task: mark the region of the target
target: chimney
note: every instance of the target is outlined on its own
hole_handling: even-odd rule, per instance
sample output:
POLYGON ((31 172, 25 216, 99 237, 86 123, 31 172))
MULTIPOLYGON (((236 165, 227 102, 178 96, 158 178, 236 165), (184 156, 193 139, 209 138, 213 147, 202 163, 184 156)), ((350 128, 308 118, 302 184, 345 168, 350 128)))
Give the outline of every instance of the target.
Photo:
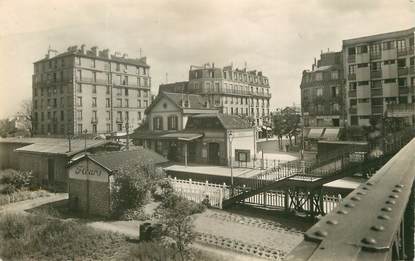
POLYGON ((81 47, 81 54, 85 54, 85 44, 82 44, 81 47))
POLYGON ((128 54, 124 53, 122 56, 122 58, 128 58, 128 54))
POLYGON ((108 59, 109 57, 109 49, 105 49, 102 51, 103 57, 108 59))

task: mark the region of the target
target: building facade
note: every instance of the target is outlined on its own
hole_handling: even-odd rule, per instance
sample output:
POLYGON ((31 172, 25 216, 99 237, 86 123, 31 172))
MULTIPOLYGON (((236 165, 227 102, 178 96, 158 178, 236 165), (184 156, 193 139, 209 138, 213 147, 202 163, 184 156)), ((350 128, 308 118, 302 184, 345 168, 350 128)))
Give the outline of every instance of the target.
POLYGON ((96 47, 87 50, 83 44, 80 48, 73 46, 69 47, 66 52, 59 54, 55 51, 50 49, 44 58, 34 63, 34 69, 32 89, 33 113, 34 120, 33 127, 36 135, 63 135, 80 133, 85 130, 93 134, 107 134, 117 132, 126 132, 126 126, 132 131, 140 125, 144 117, 144 109, 149 106, 151 98, 151 78, 149 72, 150 67, 147 63, 145 57, 137 59, 128 58, 127 54, 121 55, 117 53, 111 55, 108 49, 100 50, 96 47))
POLYGON ((314 63, 312 70, 303 72, 301 87, 301 103, 305 125, 322 127, 341 126, 367 126, 381 119, 385 116, 403 118, 407 124, 413 125, 415 116, 415 110, 413 105, 415 101, 415 75, 414 40, 415 27, 407 30, 398 31, 344 40, 341 52, 322 53, 319 61, 314 63))
POLYGON ((242 116, 250 120, 254 124, 258 126, 271 126, 270 111, 270 101, 271 95, 268 77, 264 76, 262 72, 258 72, 254 70, 250 71, 243 69, 234 68, 232 65, 221 68, 217 67, 213 64, 208 63, 202 66, 191 66, 189 73, 189 80, 186 86, 186 82, 182 82, 171 84, 161 86, 164 91, 175 92, 177 90, 200 95, 204 97, 212 108, 216 108, 222 113, 230 115, 237 115, 242 116))
POLYGON ((302 79, 300 87, 301 89, 301 104, 304 123, 305 127, 339 127, 344 125, 345 116, 344 99, 344 93, 343 89, 344 83, 342 59, 342 52, 328 52, 326 53, 321 53, 320 59, 313 64, 311 71, 307 70, 303 71, 302 79))
POLYGON ((414 39, 415 27, 411 29, 351 39, 343 41, 344 69, 347 74, 345 88, 346 86, 348 117, 349 125, 370 125, 370 118, 382 118, 388 108, 401 104, 410 104, 415 102, 414 98, 415 74, 414 67, 415 63, 414 58, 414 39))

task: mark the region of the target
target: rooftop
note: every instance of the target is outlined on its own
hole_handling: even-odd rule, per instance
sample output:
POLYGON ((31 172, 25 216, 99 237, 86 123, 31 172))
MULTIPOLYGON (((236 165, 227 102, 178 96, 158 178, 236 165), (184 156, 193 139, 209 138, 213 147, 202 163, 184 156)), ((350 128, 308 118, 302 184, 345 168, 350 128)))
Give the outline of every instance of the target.
POLYGON ((192 116, 191 117, 191 118, 200 119, 208 119, 217 118, 225 129, 248 129, 252 128, 252 127, 248 120, 245 119, 235 115, 231 115, 219 113, 214 113, 216 114, 207 113, 209 114, 200 114, 192 116))
MULTIPOLYGON (((50 154, 71 156, 80 152, 85 149, 85 139, 71 139, 71 151, 69 151, 69 144, 68 139, 58 138, 6 138, 4 139, 0 139, 0 143, 16 143, 26 145, 15 150, 18 152, 43 153, 50 154)), ((112 143, 112 141, 106 140, 86 140, 86 148, 89 149, 112 143)))
POLYGON ((159 154, 151 150, 140 147, 137 147, 133 150, 125 151, 121 151, 107 152, 98 154, 86 155, 90 158, 105 168, 111 171, 117 170, 123 167, 127 166, 133 167, 136 165, 155 165, 165 163, 169 161, 159 154))
POLYGON ((362 43, 372 42, 379 41, 396 38, 403 37, 413 34, 411 35, 413 36, 415 32, 415 27, 412 27, 412 28, 404 30, 397 31, 366 36, 355 38, 343 40, 343 46, 348 45, 352 45, 362 43))

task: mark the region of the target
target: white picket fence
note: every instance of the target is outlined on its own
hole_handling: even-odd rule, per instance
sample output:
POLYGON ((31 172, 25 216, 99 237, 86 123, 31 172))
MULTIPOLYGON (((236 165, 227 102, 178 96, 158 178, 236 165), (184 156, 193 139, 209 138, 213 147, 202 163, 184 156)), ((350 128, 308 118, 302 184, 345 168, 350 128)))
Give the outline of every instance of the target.
MULTIPOLYGON (((271 192, 266 192, 255 195, 249 198, 245 199, 245 203, 249 204, 260 205, 267 207, 276 208, 285 208, 285 196, 284 192, 280 191, 273 191, 271 192)), ((328 213, 332 211, 339 203, 342 199, 341 195, 336 196, 324 195, 323 198, 323 207, 324 213, 328 213)), ((303 210, 310 210, 310 203, 308 200, 303 206, 303 210)), ((290 196, 288 199, 288 206, 291 202, 290 196)))
POLYGON ((199 182, 190 180, 182 180, 175 178, 174 179, 170 178, 169 181, 170 181, 175 192, 184 197, 195 202, 200 203, 207 197, 211 206, 213 207, 222 209, 222 203, 225 197, 229 198, 229 190, 227 185, 223 183, 223 185, 206 182, 199 182))

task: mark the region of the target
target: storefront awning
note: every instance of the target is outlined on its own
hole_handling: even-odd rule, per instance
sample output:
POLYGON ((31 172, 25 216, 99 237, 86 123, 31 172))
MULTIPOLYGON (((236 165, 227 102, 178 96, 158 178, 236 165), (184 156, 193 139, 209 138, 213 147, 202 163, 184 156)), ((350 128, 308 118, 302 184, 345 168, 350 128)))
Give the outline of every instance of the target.
POLYGON ((307 136, 307 138, 312 139, 319 139, 322 135, 324 128, 311 128, 307 136))
POLYGON ((322 138, 326 140, 337 140, 338 138, 338 137, 340 130, 339 128, 326 128, 322 138))
POLYGON ((187 141, 191 141, 202 137, 203 135, 204 134, 196 133, 167 133, 169 134, 165 134, 158 137, 161 139, 172 140, 187 141))

